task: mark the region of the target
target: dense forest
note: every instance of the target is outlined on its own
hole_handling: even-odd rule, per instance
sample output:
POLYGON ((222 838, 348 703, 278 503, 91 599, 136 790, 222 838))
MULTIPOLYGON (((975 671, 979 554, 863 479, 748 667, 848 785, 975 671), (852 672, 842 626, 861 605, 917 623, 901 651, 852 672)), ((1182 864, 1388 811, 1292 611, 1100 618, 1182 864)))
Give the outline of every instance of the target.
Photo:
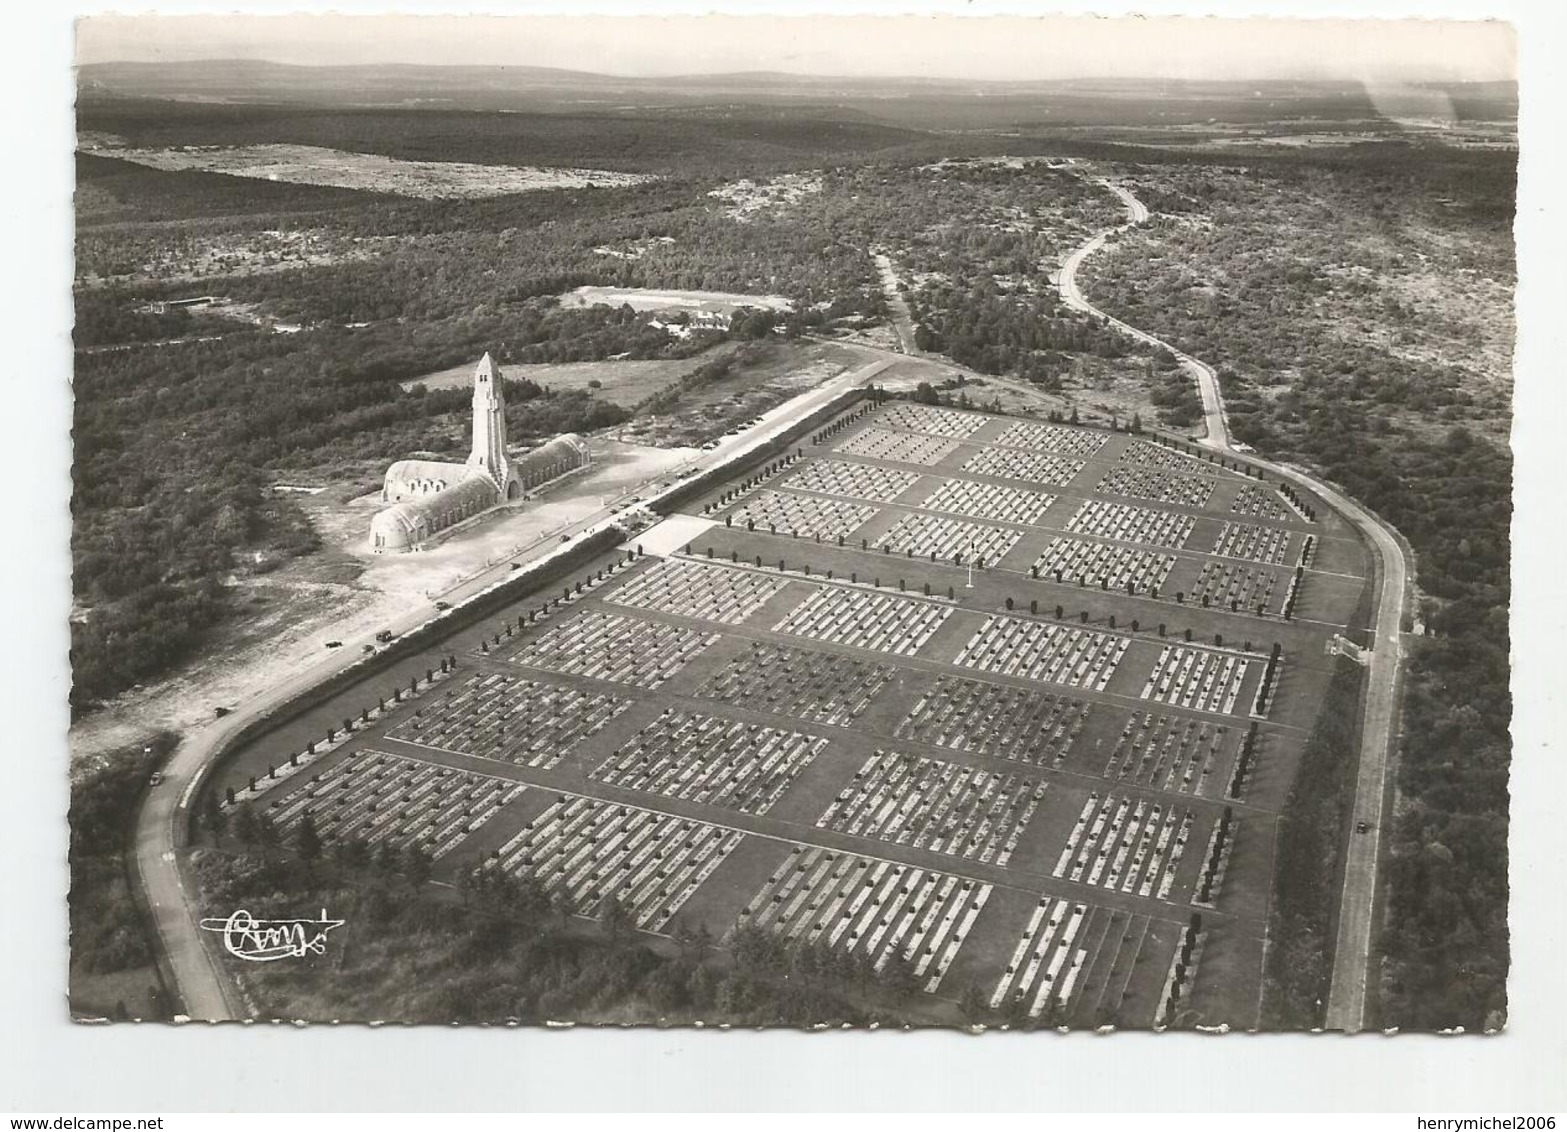
MULTIPOLYGON (((543 1022, 613 1023, 654 1018, 666 1024, 792 1025, 902 1023, 921 994, 911 964, 892 964, 877 972, 867 959, 820 946, 791 944, 764 930, 738 928, 721 942, 702 927, 673 932, 674 947, 653 945, 636 927, 628 908, 612 898, 585 917, 563 889, 547 890, 536 878, 483 869, 458 875, 449 899, 429 888, 430 862, 416 849, 401 853, 350 839, 324 846, 307 819, 285 845, 264 818, 243 807, 232 819, 208 813, 208 832, 222 847, 199 850, 192 859, 203 905, 215 910, 243 907, 260 917, 304 907, 324 907, 351 926, 352 934, 331 936, 328 956, 279 971, 251 964, 243 973, 264 1017, 355 1021, 394 1018, 408 1023, 543 1022), (317 964, 331 964, 332 978, 318 978, 317 964)), ((983 1010, 977 993, 968 996, 973 1010, 983 1010)))
MULTIPOLYGON (((91 99, 79 108, 79 128, 114 135, 135 146, 296 144, 329 147, 412 160, 598 168, 610 170, 675 172, 695 166, 719 172, 748 174, 900 152, 944 154, 953 148, 925 132, 846 116, 837 108, 730 106, 715 113, 711 107, 649 115, 597 112, 559 113, 495 113, 425 109, 415 113, 394 109, 226 105, 180 101, 91 99)), ((984 153, 998 150, 982 142, 970 146, 984 153)))
MULTIPOLYGON (((1196 423, 1199 408, 1178 367, 1059 305, 1049 277, 1068 248, 1122 215, 1115 199, 1072 170, 1047 163, 936 159, 1000 153, 1077 155, 1122 178, 1154 214, 1087 264, 1083 285, 1101 306, 1218 366, 1234 435, 1268 455, 1312 466, 1399 527, 1416 554, 1425 635, 1412 640, 1388 884, 1384 1025, 1478 1028, 1505 1018, 1509 533, 1513 153, 1399 143, 1209 152, 1119 146, 1027 128, 1014 136, 926 134, 840 113, 760 108, 639 115, 419 112, 87 100, 79 126, 141 146, 289 142, 415 159, 594 167, 658 173, 648 184, 519 194, 480 200, 431 200, 139 167, 102 151, 78 156, 73 658, 77 712, 191 659, 225 612, 228 581, 314 551, 317 538, 297 505, 269 489, 289 469, 420 452, 461 453, 464 392, 402 388, 406 380, 495 351, 503 362, 683 357, 708 343, 673 343, 629 308, 568 308, 558 296, 584 284, 781 294, 794 308, 777 326, 790 334, 883 321, 889 311, 874 253, 884 254, 917 322, 918 345, 986 373, 1013 375, 1054 391, 1072 382, 1073 358, 1116 359, 1144 384, 1165 425, 1196 423), (729 209, 737 181, 809 170, 811 186, 737 218, 729 209), (224 313, 151 313, 152 301, 208 294, 231 300, 224 313)), ((507 415, 518 440, 612 425, 637 409, 594 394, 517 388, 507 415)), ((630 964, 614 984, 636 995, 658 963, 603 940, 564 959, 559 935, 521 934, 514 947, 550 947, 548 964, 630 964)), ((512 1005, 459 990, 434 1011, 494 1012, 537 1001, 554 984, 521 990, 512 1005)), ((770 327, 740 319, 736 337, 770 327)))
POLYGON ((1508 650, 1511 460, 1506 444, 1510 399, 1513 155, 1394 148, 1259 164, 1196 169, 1190 160, 1128 169, 1137 193, 1165 214, 1096 261, 1086 288, 1107 309, 1218 366, 1234 435, 1268 455, 1311 466, 1398 527, 1414 550, 1425 634, 1409 643, 1396 820, 1389 832, 1381 1025, 1418 1029, 1499 1026, 1506 1013, 1508 777, 1511 711, 1508 650), (1426 281, 1457 276, 1488 301, 1461 312, 1464 299, 1426 281), (1334 316, 1358 307, 1364 327, 1334 316))
MULTIPOLYGON (((277 471, 313 463, 327 453, 340 462, 430 450, 459 459, 466 453, 468 390, 401 389, 400 380, 469 360, 505 341, 508 361, 575 360, 621 350, 652 357, 671 350, 667 336, 651 334, 629 310, 591 309, 436 322, 411 335, 397 328, 325 329, 284 336, 258 331, 163 348, 77 355, 72 553, 76 607, 72 622, 73 706, 79 711, 191 657, 226 609, 224 579, 237 570, 261 572, 316 549, 319 541, 296 503, 269 490, 277 471)), ((526 382, 511 384, 508 431, 518 442, 604 427, 626 420, 628 410, 584 391, 547 392, 526 382)))
POLYGON ((69 854, 70 886, 68 897, 71 963, 70 1001, 73 1011, 80 1015, 128 1017, 133 1011, 140 1016, 162 1017, 168 1007, 154 961, 149 925, 132 892, 129 857, 135 817, 150 773, 177 744, 178 735, 161 731, 143 742, 109 752, 73 776, 69 812, 70 846, 69 854))
MULTIPOLYGON (((924 343, 986 372, 1014 373, 1058 387, 1071 350, 1119 356, 1124 340, 1059 307, 1045 275, 1072 245, 1117 214, 1113 200, 1078 177, 1045 164, 888 158, 886 143, 908 141, 907 132, 855 127, 842 133, 842 165, 818 172, 809 191, 737 218, 728 205, 754 182, 725 182, 726 161, 754 144, 745 130, 710 138, 707 161, 683 163, 663 179, 630 187, 535 192, 481 200, 426 200, 202 173, 150 170, 99 152, 79 154, 73 650, 77 712, 192 658, 225 612, 226 581, 314 551, 318 542, 297 504, 268 490, 284 470, 427 451, 462 455, 461 394, 401 388, 408 379, 494 352, 507 363, 686 357, 711 340, 674 341, 628 307, 566 307, 558 296, 584 284, 782 294, 791 313, 735 320, 730 336, 817 331, 886 318, 882 281, 866 249, 883 246, 908 277, 924 343), (155 308, 155 301, 209 295, 225 300, 217 309, 155 308)), ((360 145, 339 117, 309 111, 98 105, 84 108, 82 127, 144 144, 288 139, 360 145)), ((515 398, 508 411, 515 440, 614 425, 639 408, 577 391, 515 398)), ((498 128, 520 146, 575 137, 572 123, 479 115, 453 134, 452 146, 498 128)), ((387 121, 409 121, 406 146, 443 116, 373 114, 349 118, 391 148, 387 121)), ((760 126, 761 134, 821 159, 824 151, 807 143, 821 122, 760 126)), ((547 147, 535 160, 565 161, 569 155, 547 147)))

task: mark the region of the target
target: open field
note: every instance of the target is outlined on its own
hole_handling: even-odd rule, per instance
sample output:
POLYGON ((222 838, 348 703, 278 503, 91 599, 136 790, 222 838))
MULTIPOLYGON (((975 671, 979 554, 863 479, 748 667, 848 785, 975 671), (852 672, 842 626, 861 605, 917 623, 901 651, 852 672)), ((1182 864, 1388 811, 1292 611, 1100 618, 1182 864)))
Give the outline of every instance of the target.
POLYGON ((615 306, 628 305, 638 311, 703 311, 730 312, 745 307, 785 311, 791 309, 790 300, 779 295, 741 294, 710 291, 583 286, 561 297, 561 305, 567 307, 602 305, 615 306))
MULTIPOLYGON (((1383 816, 1306 752, 1313 726, 1354 712, 1318 709, 1332 660, 1316 646, 1340 623, 1365 644, 1366 550, 1339 531, 1316 542, 1295 584, 1309 526, 1218 472, 1132 458, 1135 445, 1081 454, 1006 442, 998 425, 925 437, 882 414, 744 493, 645 537, 649 556, 694 553, 788 577, 762 608, 732 620, 662 614, 594 591, 580 608, 720 637, 661 680, 686 721, 765 701, 746 726, 853 736, 852 768, 900 800, 911 826, 951 764, 999 773, 999 842, 976 828, 978 852, 1023 877, 1048 830, 1047 875, 1090 798, 1062 792, 1068 782, 1107 783, 1086 822, 1126 826, 1129 862, 1194 813, 1180 870, 1208 852, 1204 830, 1251 741, 1232 844, 1178 1024, 1260 1016, 1288 1029, 1320 1024, 1326 976, 1341 860, 1381 862, 1376 918, 1344 917, 1339 956, 1369 952, 1366 1028, 1495 1030, 1506 1023, 1509 518, 1516 86, 1447 84, 1389 94, 1348 86, 1066 84, 995 98, 902 85, 889 97, 835 90, 751 89, 671 102, 672 90, 549 100, 508 73, 481 103, 409 100, 399 72, 368 103, 363 69, 329 92, 242 93, 249 67, 220 64, 207 102, 158 64, 130 98, 83 72, 78 108, 72 624, 74 755, 94 755, 161 725, 185 732, 171 766, 200 767, 227 729, 430 609, 508 571, 510 551, 594 504, 590 488, 476 522, 421 556, 373 561, 362 548, 368 492, 394 454, 463 451, 466 393, 436 380, 450 361, 492 348, 554 394, 511 407, 529 437, 576 430, 604 444, 603 472, 625 491, 730 441, 766 408, 874 356, 881 387, 917 400, 1042 419, 1202 430, 1204 405, 1173 358, 1060 300, 1062 265, 1136 193, 1149 216, 1093 254, 1079 280, 1091 304, 1213 367, 1202 390, 1223 437, 1357 501, 1396 530, 1409 568, 1403 683, 1381 677, 1400 618, 1383 599, 1371 685, 1399 706, 1383 816), (1282 680, 1254 739, 1241 725, 1274 640, 1283 647, 1282 680), (737 321, 733 341, 682 364, 662 358, 722 337, 714 314, 786 300, 788 313, 737 321), (815 595, 868 579, 892 598, 933 599, 925 610, 815 595), (712 328, 684 343, 652 323, 656 309, 712 328), (562 191, 520 192, 507 180, 544 167, 562 191), (1061 759, 1031 757, 1057 727, 1079 737, 1061 759), (723 683, 738 641, 773 650, 723 683), (1214 478, 1208 498, 1172 496, 1175 476, 1214 478), (602 192, 571 179, 603 168, 634 174, 602 192), (219 308, 159 307, 202 294, 226 296, 219 308), (702 372, 726 348, 741 360, 702 372)), ((649 902, 647 915, 727 927, 746 900, 785 894, 787 858, 814 869, 830 833, 857 862, 908 864, 884 820, 850 796, 829 829, 794 836, 798 855, 744 822, 816 821, 838 797, 813 793, 845 760, 836 739, 802 763, 793 746, 745 781, 739 815, 675 790, 706 834, 680 904, 649 902)), ((926 870, 957 891, 982 904, 927 1010, 902 1000, 910 1019, 952 1018, 965 971, 1014 961, 992 918, 1019 917, 1019 980, 1073 919, 962 858, 926 870)), ((1153 1018, 1146 954, 1179 954, 1182 921, 1115 907, 1076 928, 1103 937, 1107 966, 1073 984, 1083 1017, 1153 1018)), ((595 696, 625 696, 615 678, 526 670, 560 713, 538 733, 497 717, 471 729, 531 773, 533 737, 568 754, 602 753, 595 696)), ((649 818, 611 814, 630 837, 667 827, 659 767, 563 781, 559 827, 595 823, 607 797, 654 798, 649 818)), ((141 876, 174 916, 172 807, 154 790, 142 812, 141 876)), ((1096 885, 1070 858, 1048 891, 1099 908, 1114 853, 1096 885)), ((645 632, 614 672, 657 669, 669 652, 645 632)), ((538 819, 555 805, 534 779, 503 815, 538 819)), ((493 834, 515 835, 490 820, 442 863, 455 870, 493 834)), ((563 617, 507 638, 537 648, 563 617)), ((645 563, 615 591, 639 596, 645 563)), ((646 709, 644 690, 606 728, 646 709)), ((646 718, 621 739, 661 735, 646 718)))
POLYGON ((649 448, 594 438, 592 468, 550 485, 528 502, 493 511, 449 531, 426 552, 395 556, 375 555, 368 546, 369 521, 382 506, 376 493, 343 500, 336 488, 304 498, 303 508, 322 539, 321 553, 259 577, 233 583, 239 612, 223 625, 206 664, 126 693, 111 708, 79 720, 70 731, 73 760, 129 742, 157 727, 180 731, 212 721, 214 708, 244 700, 253 690, 321 659, 326 640, 338 640, 355 652, 372 643, 375 633, 424 605, 537 540, 602 509, 604 503, 663 475, 694 454, 690 450, 649 448))
MULTIPOLYGON (((861 351, 830 343, 803 341, 768 341, 746 345, 732 356, 736 362, 721 375, 681 390, 671 403, 607 431, 606 435, 629 443, 662 447, 682 447, 708 445, 736 432, 751 421, 796 396, 871 360, 861 351)), ((724 356, 710 352, 703 359, 724 356)))
MULTIPOLYGON (((575 362, 508 365, 505 372, 508 378, 527 381, 557 391, 592 390, 600 397, 628 408, 669 387, 707 360, 732 352, 732 346, 725 344, 688 358, 634 360, 629 359, 575 362)), ((421 384, 429 388, 466 388, 472 384, 472 366, 464 363, 400 383, 405 390, 421 384)))
POLYGON ((408 160, 308 145, 267 144, 248 146, 182 146, 163 149, 124 148, 102 151, 117 158, 165 171, 193 170, 256 179, 391 193, 428 199, 480 198, 551 189, 624 186, 651 180, 649 175, 589 169, 568 169, 408 160))
POLYGON ((287 827, 307 811, 321 833, 424 845, 445 881, 474 865, 535 876, 591 916, 614 894, 643 929, 664 936, 702 924, 718 937, 744 924, 883 966, 907 962, 923 996, 913 1009, 956 1023, 959 996, 981 995, 997 1020, 1142 1027, 1169 1022, 1167 974, 1197 913, 1205 959, 1179 988, 1178 1022, 1256 1026, 1273 829, 1332 669, 1323 642, 1351 620, 1365 582, 1365 551, 1333 515, 1309 523, 1288 508, 1258 518, 1255 498, 1273 487, 1124 435, 1017 421, 895 403, 802 452, 752 492, 720 504, 718 489, 687 507, 717 522, 667 558, 620 551, 584 568, 591 585, 564 603, 538 594, 284 726, 218 769, 212 782, 287 827), (1198 600, 1196 581, 1219 565, 1249 579, 1303 559, 1293 619, 1198 600), (1162 590, 1141 576, 1117 587, 1034 569, 1037 557, 1069 532, 1111 567, 1153 552, 1172 560, 1162 590), (1028 453, 1075 456, 1075 473, 1050 484, 964 468, 983 453, 1028 453), (400 704, 388 692, 449 656, 457 669, 400 704), (997 556, 969 574, 973 527, 1006 532, 997 556), (1176 486, 1161 503, 1109 492, 1163 477, 1176 486), (737 515, 811 522, 803 536, 737 515), (464 822, 443 818, 459 789, 470 800, 464 822), (947 447, 939 458, 902 459, 933 439, 947 447), (1180 535, 1145 544, 1152 521, 1180 535), (381 699, 387 710, 341 732, 381 699), (310 754, 331 729, 339 741, 310 754))

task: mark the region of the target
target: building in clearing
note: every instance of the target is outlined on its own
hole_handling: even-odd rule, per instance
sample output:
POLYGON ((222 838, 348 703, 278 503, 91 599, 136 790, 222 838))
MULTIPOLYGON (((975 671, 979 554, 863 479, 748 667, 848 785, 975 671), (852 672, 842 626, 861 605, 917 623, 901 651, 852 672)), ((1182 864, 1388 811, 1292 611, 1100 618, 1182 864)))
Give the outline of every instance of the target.
POLYGON ((508 455, 501 374, 487 352, 480 361, 474 375, 472 450, 464 464, 425 460, 401 460, 387 470, 381 500, 392 505, 375 515, 371 524, 371 548, 377 553, 406 551, 417 547, 438 532, 502 503, 522 497, 525 492, 592 462, 587 444, 578 436, 567 434, 556 438, 513 461, 508 455))

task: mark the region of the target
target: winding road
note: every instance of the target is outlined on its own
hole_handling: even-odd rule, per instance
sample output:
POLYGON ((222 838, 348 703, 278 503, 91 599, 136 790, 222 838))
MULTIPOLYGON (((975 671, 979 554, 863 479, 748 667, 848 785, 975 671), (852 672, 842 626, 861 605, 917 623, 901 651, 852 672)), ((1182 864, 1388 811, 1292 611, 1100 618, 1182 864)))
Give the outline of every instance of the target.
MULTIPOLYGON (((1244 460, 1310 490, 1357 528, 1375 550, 1380 588, 1376 604, 1352 820, 1354 829, 1366 828, 1367 833, 1349 833, 1332 980, 1323 1023, 1325 1029, 1354 1032, 1364 1029, 1374 935, 1378 871, 1389 766, 1395 747, 1402 647, 1402 622, 1412 572, 1402 545, 1393 529, 1340 491, 1296 469, 1266 461, 1245 450, 1244 460)), ((1144 343, 1169 350, 1196 381, 1202 399, 1207 436, 1199 443, 1220 453, 1242 455, 1229 436, 1218 380, 1213 368, 1159 338, 1110 315, 1087 300, 1077 283, 1078 268, 1113 236, 1148 220, 1148 209, 1125 187, 1103 179, 1098 182, 1123 202, 1129 218, 1121 224, 1101 231, 1066 258, 1059 276, 1059 293, 1064 304, 1094 317, 1144 343)))
POLYGON ((1101 180, 1100 184, 1121 199, 1128 211, 1128 220, 1121 225, 1102 231, 1069 255, 1063 264, 1059 277, 1059 294, 1064 304, 1073 309, 1089 314, 1141 342, 1168 350, 1197 383, 1203 406, 1206 437, 1199 442, 1218 451, 1235 452, 1229 437, 1217 376, 1212 368, 1151 334, 1114 317, 1094 306, 1084 297, 1076 279, 1077 271, 1086 259, 1102 248, 1111 236, 1146 221, 1149 216, 1147 208, 1122 186, 1101 180))
MULTIPOLYGON (((1262 460, 1247 451, 1246 461, 1310 490, 1360 530, 1378 553, 1380 590, 1377 602, 1353 819, 1371 832, 1350 835, 1331 992, 1326 1009, 1325 1028, 1352 1032, 1363 1029, 1368 992, 1383 806, 1395 724, 1401 651, 1401 624, 1410 572, 1402 547, 1393 530, 1342 493, 1298 470, 1262 460)), ((276 686, 258 690, 229 715, 188 736, 163 767, 164 783, 150 791, 138 820, 135 840, 137 869, 164 956, 186 1016, 209 1021, 249 1016, 196 924, 198 916, 186 889, 180 859, 187 811, 215 755, 240 728, 352 662, 357 642, 348 642, 340 656, 329 657, 276 686)), ((1197 383, 1203 403, 1207 436, 1201 443, 1219 453, 1240 454, 1229 437, 1218 380, 1212 368, 1153 335, 1112 316, 1090 303, 1077 284, 1078 269, 1114 235, 1148 220, 1148 209, 1126 188, 1103 179, 1098 182, 1126 205, 1128 220, 1097 234, 1065 259, 1058 279, 1061 301, 1142 342, 1169 350, 1197 383)), ((766 415, 757 428, 730 440, 697 461, 698 467, 715 464, 808 413, 851 384, 861 384, 889 363, 886 358, 844 375, 766 415)), ((509 572, 509 559, 445 596, 459 600, 509 572)), ((404 633, 429 617, 429 610, 420 607, 389 627, 404 633)), ((569 528, 582 530, 607 513, 607 508, 569 528)), ((542 542, 516 556, 525 559, 547 550, 542 542)), ((912 330, 900 346, 911 353, 912 330)))

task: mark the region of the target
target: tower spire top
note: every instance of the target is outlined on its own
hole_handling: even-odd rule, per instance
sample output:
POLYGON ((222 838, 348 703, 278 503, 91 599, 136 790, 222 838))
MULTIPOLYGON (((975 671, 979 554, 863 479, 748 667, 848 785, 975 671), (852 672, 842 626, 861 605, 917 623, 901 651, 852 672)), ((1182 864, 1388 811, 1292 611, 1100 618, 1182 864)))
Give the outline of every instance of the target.
POLYGON ((486 351, 475 370, 473 398, 473 445, 467 461, 468 466, 480 469, 494 482, 499 490, 505 491, 509 473, 509 465, 506 455, 506 435, 503 392, 491 355, 486 351))

